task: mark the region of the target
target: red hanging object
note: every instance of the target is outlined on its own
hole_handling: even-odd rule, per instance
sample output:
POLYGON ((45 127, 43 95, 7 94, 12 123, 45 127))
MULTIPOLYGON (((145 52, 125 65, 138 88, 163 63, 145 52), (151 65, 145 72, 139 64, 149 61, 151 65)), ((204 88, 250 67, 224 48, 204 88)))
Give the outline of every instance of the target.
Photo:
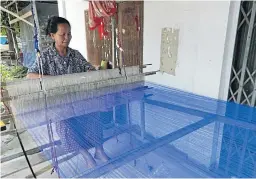
POLYGON ((139 31, 140 30, 139 23, 138 15, 135 16, 136 30, 139 31))
POLYGON ((105 30, 105 21, 115 14, 117 11, 116 1, 95 1, 91 0, 90 2, 89 0, 89 14, 88 12, 89 18, 89 29, 92 30, 93 30, 98 27, 98 30, 100 38, 101 39, 108 34, 105 30))
POLYGON ((105 29, 105 25, 103 17, 101 17, 101 21, 99 27, 98 25, 98 30, 99 36, 102 41, 103 37, 108 35, 108 33, 105 29))

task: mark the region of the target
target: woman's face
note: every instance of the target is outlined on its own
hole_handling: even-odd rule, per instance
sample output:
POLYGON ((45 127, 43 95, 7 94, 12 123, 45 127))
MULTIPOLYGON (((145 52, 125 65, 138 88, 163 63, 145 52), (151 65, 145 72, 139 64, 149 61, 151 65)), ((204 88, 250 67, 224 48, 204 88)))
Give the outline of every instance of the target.
POLYGON ((61 24, 58 24, 58 28, 56 29, 58 29, 56 33, 51 33, 51 37, 55 42, 56 46, 63 47, 68 47, 69 44, 72 37, 71 34, 71 30, 69 25, 65 23, 61 24))

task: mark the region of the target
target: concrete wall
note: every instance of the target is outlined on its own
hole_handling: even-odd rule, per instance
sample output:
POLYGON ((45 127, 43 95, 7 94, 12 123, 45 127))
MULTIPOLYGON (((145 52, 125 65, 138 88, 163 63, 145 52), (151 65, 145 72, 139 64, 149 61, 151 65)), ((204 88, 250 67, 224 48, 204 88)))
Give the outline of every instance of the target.
POLYGON ((71 24, 72 35, 72 39, 70 45, 70 47, 75 49, 79 51, 86 59, 87 57, 86 36, 85 23, 85 17, 84 12, 89 6, 88 2, 81 0, 68 0, 62 1, 64 0, 58 0, 59 16, 61 16, 67 18, 71 24))
MULTIPOLYGON (((224 50, 232 50, 235 37, 235 33, 233 32, 227 34, 228 25, 232 25, 232 29, 236 27, 236 23, 234 19, 231 24, 228 24, 229 17, 230 7, 230 1, 209 1, 205 2, 201 1, 193 2, 195 1, 161 1, 145 1, 144 8, 144 63, 151 63, 154 65, 148 70, 158 70, 160 66, 160 49, 161 29, 165 27, 174 27, 180 29, 177 66, 176 69, 176 75, 174 76, 159 73, 155 75, 147 77, 147 80, 198 94, 215 98, 219 98, 219 92, 223 60, 224 50), (225 42, 227 35, 232 42, 233 43, 225 42), (229 48, 225 49, 225 44, 230 44, 229 48)), ((229 53, 225 60, 226 70, 230 71, 231 62, 233 53, 229 53)), ((230 16, 236 16, 239 11, 236 10, 237 6, 233 6, 234 12, 230 16)), ((229 84, 229 73, 222 77, 227 79, 224 84, 229 84)), ((224 98, 228 95, 226 94, 220 98, 224 98)))

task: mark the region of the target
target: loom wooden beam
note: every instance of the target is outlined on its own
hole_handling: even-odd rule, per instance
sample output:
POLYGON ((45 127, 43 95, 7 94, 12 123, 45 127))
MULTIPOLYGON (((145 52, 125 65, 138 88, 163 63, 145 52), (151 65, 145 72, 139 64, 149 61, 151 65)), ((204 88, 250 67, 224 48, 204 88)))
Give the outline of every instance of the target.
POLYGON ((139 67, 141 68, 146 68, 147 66, 151 66, 153 64, 144 64, 139 67))
POLYGON ((143 73, 145 77, 146 76, 153 75, 160 71, 161 70, 159 70, 155 71, 147 72, 143 73))

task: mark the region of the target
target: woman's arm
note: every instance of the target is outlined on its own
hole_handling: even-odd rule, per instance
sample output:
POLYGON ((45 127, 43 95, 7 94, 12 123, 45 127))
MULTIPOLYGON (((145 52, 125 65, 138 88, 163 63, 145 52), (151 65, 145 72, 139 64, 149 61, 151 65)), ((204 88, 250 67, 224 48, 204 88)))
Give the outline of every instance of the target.
POLYGON ((94 71, 97 69, 84 58, 83 61, 84 70, 85 72, 90 71, 94 71))

